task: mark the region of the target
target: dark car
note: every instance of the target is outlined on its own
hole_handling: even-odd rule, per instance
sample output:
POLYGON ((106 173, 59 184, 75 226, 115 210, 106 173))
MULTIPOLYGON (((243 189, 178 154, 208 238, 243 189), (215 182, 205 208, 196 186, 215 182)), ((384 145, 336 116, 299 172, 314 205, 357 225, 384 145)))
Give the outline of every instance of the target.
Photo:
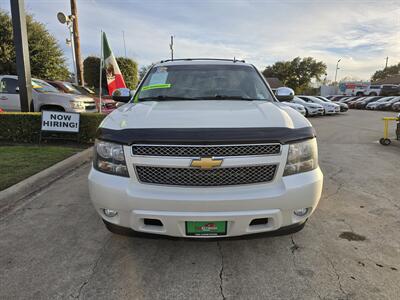
MULTIPOLYGON (((95 92, 90 89, 86 87, 77 85, 69 82, 61 81, 55 81, 47 80, 47 82, 56 88, 61 92, 69 94, 82 95, 89 96, 95 100, 97 109, 100 110, 100 99, 96 96, 95 92)), ((110 96, 102 96, 102 113, 108 114, 113 111, 116 107, 116 102, 112 100, 110 96)))
POLYGON ((400 96, 400 87, 399 85, 389 84, 383 84, 380 92, 380 96, 400 96))
POLYGON ((360 101, 358 101, 354 104, 354 108, 359 109, 363 109, 367 106, 366 105, 370 103, 378 100, 383 97, 377 96, 373 96, 371 97, 367 97, 364 99, 360 101))

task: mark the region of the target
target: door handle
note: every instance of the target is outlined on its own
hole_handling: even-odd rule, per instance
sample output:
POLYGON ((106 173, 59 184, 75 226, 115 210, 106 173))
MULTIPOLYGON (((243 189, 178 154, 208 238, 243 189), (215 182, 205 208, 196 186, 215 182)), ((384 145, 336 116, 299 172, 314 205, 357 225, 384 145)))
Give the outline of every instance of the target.
POLYGON ((4 96, 2 96, 1 98, 0 96, 0 100, 8 100, 8 98, 4 96))

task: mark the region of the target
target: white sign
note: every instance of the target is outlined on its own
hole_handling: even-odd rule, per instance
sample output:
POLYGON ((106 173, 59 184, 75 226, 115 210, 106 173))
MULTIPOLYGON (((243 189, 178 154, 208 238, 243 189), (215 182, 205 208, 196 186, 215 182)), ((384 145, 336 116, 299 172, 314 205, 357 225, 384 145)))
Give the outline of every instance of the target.
POLYGON ((42 119, 41 130, 44 131, 67 132, 72 132, 77 133, 79 132, 80 114, 78 113, 71 113, 51 111, 42 111, 42 119))

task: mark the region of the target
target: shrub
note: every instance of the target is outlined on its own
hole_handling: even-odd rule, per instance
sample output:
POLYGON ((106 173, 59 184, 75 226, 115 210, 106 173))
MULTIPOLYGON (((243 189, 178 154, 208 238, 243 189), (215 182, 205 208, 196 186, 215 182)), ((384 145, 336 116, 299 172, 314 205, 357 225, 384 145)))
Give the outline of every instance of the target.
MULTIPOLYGON (((0 113, 0 142, 32 143, 38 143, 40 139, 41 125, 41 113, 0 113)), ((80 129, 78 135, 78 139, 80 143, 93 143, 96 136, 96 132, 98 127, 106 115, 95 113, 82 113, 80 116, 80 129)), ((64 138, 68 139, 72 137, 76 137, 76 134, 58 133, 51 133, 52 137, 60 138, 60 139, 64 138)), ((46 136, 50 134, 47 132, 46 136)))

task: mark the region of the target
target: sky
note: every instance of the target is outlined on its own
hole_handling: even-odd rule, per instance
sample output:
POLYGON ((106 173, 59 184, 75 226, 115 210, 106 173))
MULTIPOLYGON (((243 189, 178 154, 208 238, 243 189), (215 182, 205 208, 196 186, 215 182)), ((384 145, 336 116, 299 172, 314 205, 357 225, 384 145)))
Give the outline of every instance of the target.
MULTIPOLYGON (((111 1, 91 0, 77 0, 82 56, 100 55, 100 30, 105 31, 115 56, 125 56, 123 31, 125 36, 127 56, 134 59, 142 66, 170 57, 170 36, 174 34, 174 58, 201 57, 226 58, 239 58, 255 65, 261 70, 277 61, 290 60, 297 56, 304 57, 311 56, 327 64, 327 80, 334 80, 337 60, 341 59, 338 72, 338 79, 349 77, 356 79, 369 79, 375 70, 385 67, 385 59, 389 56, 389 65, 400 63, 400 1, 366 1, 314 0, 165 0, 115 0, 111 1)), ((69 0, 25 0, 26 10, 47 26, 48 30, 57 38, 64 52, 71 69, 71 49, 64 44, 68 34, 66 26, 59 23, 56 17, 58 11, 70 13, 69 0)), ((10 11, 10 0, 0 0, 0 8, 10 11)))

